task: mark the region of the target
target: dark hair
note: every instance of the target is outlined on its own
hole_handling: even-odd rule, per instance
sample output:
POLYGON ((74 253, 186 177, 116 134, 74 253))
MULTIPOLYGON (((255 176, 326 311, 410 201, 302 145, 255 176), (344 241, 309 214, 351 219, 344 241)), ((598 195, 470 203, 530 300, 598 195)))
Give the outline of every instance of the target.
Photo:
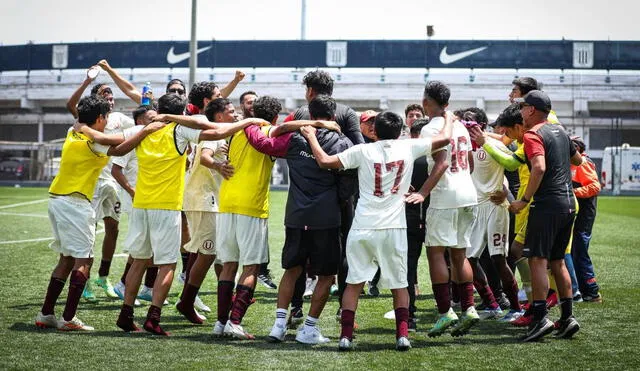
POLYGON ((384 111, 377 115, 375 119, 374 125, 376 134, 378 138, 382 140, 389 139, 397 139, 401 133, 404 126, 402 117, 395 113, 390 111, 384 111))
POLYGON ((146 112, 154 110, 157 110, 157 104, 158 103, 154 102, 150 105, 141 105, 136 108, 132 113, 133 119, 135 124, 136 123, 137 125, 137 119, 141 116, 143 116, 146 112))
POLYGON ((460 119, 463 119, 464 115, 466 111, 465 109, 460 109, 453 111, 453 114, 460 119))
POLYGON ((407 116, 410 111, 415 111, 417 110, 421 112, 423 116, 425 115, 424 108, 419 104, 410 104, 406 106, 405 111, 405 117, 407 116))
POLYGON ((204 98, 211 99, 215 89, 219 87, 213 82, 206 81, 193 84, 188 96, 189 102, 197 107, 201 110, 204 109, 204 98))
POLYGON ((470 121, 474 121, 478 123, 479 124, 488 124, 488 118, 484 110, 481 109, 477 107, 470 107, 466 109, 465 108, 464 113, 462 119, 470 121))
POLYGON ((517 124, 523 124, 522 114, 520 113, 519 104, 515 103, 509 106, 502 111, 496 120, 496 125, 512 128, 517 124))
POLYGON ((539 90, 539 86, 537 80, 533 78, 529 77, 521 77, 517 78, 512 81, 512 85, 514 85, 518 87, 522 95, 524 95, 533 90, 539 90))
POLYGON ((225 98, 218 98, 209 102, 205 108, 204 113, 208 120, 215 123, 215 115, 219 113, 223 113, 228 105, 233 103, 229 99, 225 98))
POLYGON ((335 116, 336 104, 335 100, 331 97, 327 95, 321 94, 323 95, 318 95, 310 102, 308 106, 311 119, 331 120, 335 116))
POLYGON ((304 76, 303 80, 303 84, 307 86, 308 88, 312 88, 316 94, 325 94, 331 96, 333 92, 333 85, 334 81, 332 77, 326 72, 321 70, 316 70, 308 73, 304 76))
POLYGON ((282 109, 282 105, 280 104, 279 100, 273 97, 269 96, 264 96, 259 98, 255 101, 253 106, 254 110, 254 116, 257 118, 263 119, 269 122, 272 122, 274 118, 278 116, 278 115, 282 109))
POLYGON ((107 86, 108 91, 112 93, 111 89, 106 85, 108 84, 100 83, 98 83, 92 87, 90 94, 93 95, 97 95, 99 90, 104 86, 107 86))
POLYGON ((178 79, 171 79, 167 84, 165 92, 168 93, 168 91, 171 85, 178 84, 182 86, 186 93, 186 88, 184 83, 182 80, 178 79))
POLYGON ((439 106, 443 107, 449 103, 450 93, 450 89, 443 83, 439 81, 430 81, 426 84, 423 97, 426 98, 428 97, 434 100, 439 106))
POLYGON ((415 120, 413 124, 410 129, 410 134, 413 135, 420 134, 421 131, 423 127, 427 125, 429 121, 429 119, 425 118, 421 118, 416 120, 415 120))
POLYGON ((255 95, 257 98, 257 94, 253 91, 246 91, 240 95, 239 102, 241 104, 243 104, 244 98, 247 95, 255 95))
POLYGON ((184 98, 177 94, 165 94, 158 99, 158 107, 157 112, 160 114, 169 114, 182 115, 184 112, 186 106, 186 102, 184 98))
POLYGON ((106 118, 107 114, 110 112, 110 105, 108 101, 104 98, 100 96, 96 95, 91 95, 82 98, 79 102, 77 106, 78 114, 78 121, 91 126, 91 125, 95 124, 99 116, 102 115, 106 118))

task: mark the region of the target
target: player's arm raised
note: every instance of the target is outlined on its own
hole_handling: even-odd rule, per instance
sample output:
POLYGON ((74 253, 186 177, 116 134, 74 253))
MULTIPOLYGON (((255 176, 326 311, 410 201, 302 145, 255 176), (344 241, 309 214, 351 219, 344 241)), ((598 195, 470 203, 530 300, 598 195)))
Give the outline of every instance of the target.
POLYGON ((220 93, 222 97, 227 98, 228 98, 239 83, 239 82, 243 80, 245 76, 244 72, 240 70, 237 70, 234 77, 227 85, 220 89, 220 93))
POLYGON ((74 118, 78 117, 77 105, 87 87, 96 79, 94 78, 90 78, 87 74, 87 76, 80 86, 76 89, 72 95, 68 100, 66 104, 67 110, 72 114, 74 118))
POLYGON ((116 72, 109 64, 105 59, 98 61, 98 64, 103 70, 109 74, 113 81, 118 87, 121 91, 137 104, 140 104, 142 100, 142 95, 133 84, 125 79, 116 72))
POLYGON ((328 155, 321 147, 316 137, 316 129, 311 126, 305 126, 300 129, 301 134, 306 138, 311 148, 316 161, 321 168, 330 169, 339 169, 344 168, 342 164, 337 155, 328 155))

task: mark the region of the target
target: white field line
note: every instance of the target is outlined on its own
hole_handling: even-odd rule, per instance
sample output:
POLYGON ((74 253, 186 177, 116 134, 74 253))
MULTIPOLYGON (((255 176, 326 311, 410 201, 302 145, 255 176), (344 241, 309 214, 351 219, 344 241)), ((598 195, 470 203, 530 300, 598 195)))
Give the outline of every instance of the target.
POLYGON ((32 201, 18 203, 7 205, 0 206, 0 209, 5 209, 12 208, 16 207, 29 205, 46 202, 50 199, 49 198, 45 198, 45 199, 36 200, 32 201))
POLYGON ((17 216, 30 217, 47 218, 48 220, 48 215, 36 214, 17 213, 7 212, 0 212, 0 215, 2 215, 17 216))

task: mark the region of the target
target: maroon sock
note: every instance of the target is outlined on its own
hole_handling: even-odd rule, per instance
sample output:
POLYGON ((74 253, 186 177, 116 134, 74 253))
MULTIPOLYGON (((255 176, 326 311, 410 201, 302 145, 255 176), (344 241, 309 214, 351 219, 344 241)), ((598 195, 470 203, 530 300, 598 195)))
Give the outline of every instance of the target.
MULTIPOLYGON (((450 294, 449 290, 450 286, 449 282, 445 283, 437 284, 432 284, 432 288, 436 302, 439 314, 443 314, 448 312, 450 308, 450 294)), ((455 284, 454 289, 455 291, 455 284)))
POLYGON ((408 326, 409 312, 408 308, 395 308, 396 328, 396 339, 403 337, 408 337, 408 326))
POLYGON ((218 311, 217 320, 224 324, 228 321, 229 317, 229 312, 231 307, 233 292, 234 281, 218 281, 217 297, 218 311))
POLYGON ((67 300, 63 314, 63 318, 66 322, 72 320, 76 313, 79 302, 86 283, 87 279, 84 274, 77 270, 73 270, 71 274, 69 290, 67 300))
POLYGON ((451 294, 451 300, 456 303, 460 303, 460 293, 456 284, 452 284, 451 280, 450 282, 451 294))
POLYGON ((56 302, 62 291, 66 282, 66 281, 52 276, 50 279, 45 298, 41 311, 43 315, 49 315, 54 314, 54 309, 56 302))
MULTIPOLYGON (((460 293, 461 299, 461 310, 464 312, 470 307, 474 306, 473 290, 474 286, 472 282, 466 282, 457 284, 460 293)), ((490 292, 490 287, 489 290, 490 292)), ((494 301, 495 303, 495 298, 494 301)))
POLYGON ((135 325, 134 320, 134 310, 133 306, 123 304, 118 318, 116 324, 117 326, 126 332, 136 332, 140 329, 135 325))
MULTIPOLYGON (((498 307, 498 305, 495 299, 493 292, 488 284, 486 285, 483 283, 478 281, 474 281, 473 284, 478 292, 484 304, 488 306, 489 308, 494 309, 498 307)), ((460 296, 463 296, 462 292, 460 296)), ((473 289, 472 292, 473 294, 473 289)))
POLYGON ((254 290, 247 286, 241 285, 237 285, 236 290, 236 296, 231 309, 230 319, 233 324, 240 324, 245 314, 248 307, 251 303, 251 299, 253 295, 254 290))
POLYGON ((353 334, 355 319, 355 312, 350 310, 343 309, 341 313, 341 332, 340 339, 345 337, 352 341, 353 338, 353 334))
POLYGON ((169 336, 169 334, 163 330, 159 324, 161 315, 161 308, 153 305, 151 305, 148 311, 147 318, 143 327, 147 331, 157 335, 165 336, 169 336))
POLYGON ((100 264, 99 271, 99 277, 105 277, 109 275, 110 268, 111 264, 111 261, 109 261, 102 259, 100 264))
POLYGON ((510 283, 504 285, 504 291, 507 297, 510 302, 510 310, 521 311, 521 306, 518 299, 518 286, 517 282, 514 278, 510 283))
POLYGON ((190 253, 189 256, 185 272, 185 283, 189 281, 190 271, 192 268, 197 258, 198 254, 196 253, 190 253))
POLYGON ((183 302, 187 304, 193 305, 194 302, 197 295, 199 291, 200 287, 196 286, 186 283, 181 296, 180 300, 181 304, 183 302))
POLYGON ((131 263, 127 262, 125 266, 125 268, 123 274, 120 279, 120 281, 124 284, 126 284, 126 277, 132 265, 131 263))
POLYGON ((148 267, 146 270, 144 284, 146 287, 153 288, 158 272, 158 267, 148 267))

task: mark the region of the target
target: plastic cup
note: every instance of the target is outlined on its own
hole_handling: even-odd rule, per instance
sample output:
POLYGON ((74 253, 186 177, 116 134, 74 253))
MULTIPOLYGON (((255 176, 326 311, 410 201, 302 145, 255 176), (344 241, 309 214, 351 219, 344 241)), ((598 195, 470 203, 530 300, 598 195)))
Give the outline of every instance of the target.
POLYGON ((96 67, 91 67, 87 72, 87 77, 91 79, 95 79, 99 74, 100 73, 100 69, 96 67))

